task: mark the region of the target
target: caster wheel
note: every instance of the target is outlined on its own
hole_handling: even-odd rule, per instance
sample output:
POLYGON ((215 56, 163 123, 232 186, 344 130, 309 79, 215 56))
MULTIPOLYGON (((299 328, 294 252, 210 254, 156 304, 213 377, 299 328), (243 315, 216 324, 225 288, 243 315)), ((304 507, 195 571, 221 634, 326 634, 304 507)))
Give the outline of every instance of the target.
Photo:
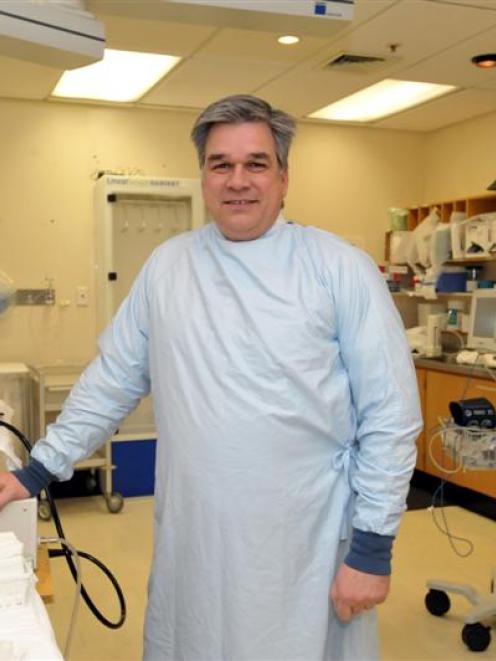
POLYGON ((98 488, 98 484, 97 480, 94 475, 91 475, 91 474, 86 477, 85 482, 85 486, 86 490, 89 494, 93 494, 98 488))
POLYGON ((425 605, 427 609, 432 615, 441 616, 448 612, 451 605, 449 597, 445 591, 431 589, 425 596, 425 605))
POLYGON ((51 510, 48 502, 44 501, 40 501, 38 504, 38 518, 44 521, 50 521, 52 516, 51 510))
POLYGON ((475 623, 473 624, 467 624, 463 627, 461 636, 463 641, 469 650, 478 652, 486 650, 491 641, 491 637, 490 628, 485 626, 480 623, 475 623))
POLYGON ((124 500, 122 495, 118 492, 114 492, 106 497, 106 502, 108 510, 112 513, 116 513, 120 512, 123 508, 124 504, 124 500))

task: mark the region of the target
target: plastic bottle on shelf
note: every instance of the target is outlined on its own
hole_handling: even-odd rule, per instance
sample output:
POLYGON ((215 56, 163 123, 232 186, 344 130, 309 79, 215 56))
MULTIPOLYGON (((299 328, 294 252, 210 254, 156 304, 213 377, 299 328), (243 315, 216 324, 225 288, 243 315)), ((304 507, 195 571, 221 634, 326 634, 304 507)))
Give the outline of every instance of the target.
POLYGON ((470 292, 475 291, 478 287, 478 282, 481 272, 481 266, 471 266, 466 268, 467 272, 466 291, 470 292))
POLYGON ((448 300, 448 305, 447 318, 446 325, 447 329, 454 330, 460 330, 462 325, 462 314, 464 309, 464 305, 462 301, 456 300, 448 300))

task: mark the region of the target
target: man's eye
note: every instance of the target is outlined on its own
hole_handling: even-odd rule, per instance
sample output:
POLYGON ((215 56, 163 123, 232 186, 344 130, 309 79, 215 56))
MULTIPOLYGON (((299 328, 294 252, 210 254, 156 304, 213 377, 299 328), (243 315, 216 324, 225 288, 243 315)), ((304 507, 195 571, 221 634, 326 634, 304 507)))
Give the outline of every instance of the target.
POLYGON ((266 164, 263 162, 253 162, 249 163, 249 168, 252 170, 257 171, 261 171, 265 169, 266 169, 266 164))
POLYGON ((213 170, 216 171, 223 171, 228 169, 229 165, 228 163, 218 163, 213 166, 213 170))

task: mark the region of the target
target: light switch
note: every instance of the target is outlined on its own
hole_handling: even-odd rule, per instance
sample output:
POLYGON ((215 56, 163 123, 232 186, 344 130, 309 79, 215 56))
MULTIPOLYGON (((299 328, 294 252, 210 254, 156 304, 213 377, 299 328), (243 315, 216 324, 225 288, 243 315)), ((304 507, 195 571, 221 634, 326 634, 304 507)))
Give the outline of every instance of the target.
POLYGON ((88 306, 89 304, 89 294, 88 287, 83 286, 79 286, 78 288, 77 286, 76 305, 79 306, 88 306))

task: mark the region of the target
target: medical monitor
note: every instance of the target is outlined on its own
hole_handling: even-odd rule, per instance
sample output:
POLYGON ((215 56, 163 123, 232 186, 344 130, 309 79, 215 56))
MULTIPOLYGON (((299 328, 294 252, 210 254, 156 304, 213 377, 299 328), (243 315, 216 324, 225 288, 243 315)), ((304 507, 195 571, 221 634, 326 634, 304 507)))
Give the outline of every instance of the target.
POLYGON ((474 292, 472 299, 469 322, 468 347, 483 352, 496 353, 496 289, 479 289, 474 292))

